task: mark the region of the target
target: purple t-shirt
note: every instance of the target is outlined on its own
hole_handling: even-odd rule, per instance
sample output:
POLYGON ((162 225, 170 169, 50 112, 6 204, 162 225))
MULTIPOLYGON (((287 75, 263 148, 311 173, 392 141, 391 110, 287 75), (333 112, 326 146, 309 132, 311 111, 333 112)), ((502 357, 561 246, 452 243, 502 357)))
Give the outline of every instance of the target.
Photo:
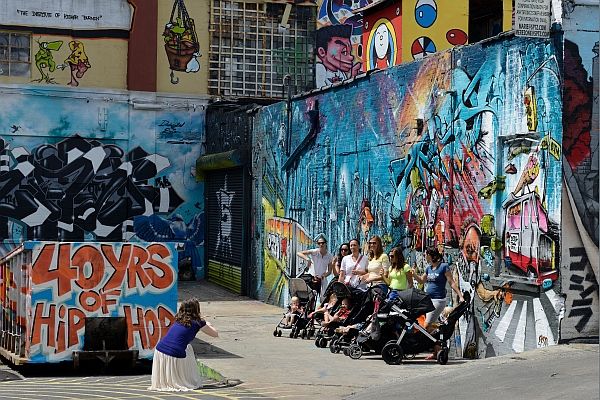
POLYGON ((200 329, 206 325, 206 323, 203 319, 199 321, 192 321, 192 322, 189 328, 177 322, 174 322, 169 329, 167 333, 159 342, 156 347, 157 350, 164 354, 177 358, 186 358, 186 347, 194 338, 200 329))

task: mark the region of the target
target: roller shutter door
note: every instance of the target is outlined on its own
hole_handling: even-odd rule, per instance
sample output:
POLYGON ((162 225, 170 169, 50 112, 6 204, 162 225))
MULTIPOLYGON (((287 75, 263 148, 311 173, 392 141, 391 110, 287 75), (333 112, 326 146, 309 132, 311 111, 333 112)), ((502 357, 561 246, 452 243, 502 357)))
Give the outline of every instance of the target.
POLYGON ((208 173, 206 177, 205 196, 205 203, 207 227, 206 238, 208 280, 223 286, 232 291, 241 294, 242 290, 243 243, 244 189, 242 167, 237 169, 219 170, 208 173))

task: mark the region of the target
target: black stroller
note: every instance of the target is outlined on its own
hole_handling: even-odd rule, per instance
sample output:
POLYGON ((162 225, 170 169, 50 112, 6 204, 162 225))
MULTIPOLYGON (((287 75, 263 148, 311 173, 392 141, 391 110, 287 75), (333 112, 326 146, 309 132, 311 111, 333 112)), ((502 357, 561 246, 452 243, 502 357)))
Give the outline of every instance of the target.
POLYGON ((443 365, 447 363, 449 354, 448 341, 452 335, 456 322, 468 309, 470 297, 468 293, 463 293, 464 300, 449 315, 446 321, 440 324, 438 328, 430 333, 417 323, 417 318, 425 313, 435 310, 429 294, 414 288, 399 292, 399 298, 392 302, 388 302, 381 311, 381 315, 387 311, 387 317, 390 323, 395 320, 402 329, 398 339, 388 341, 381 351, 382 357, 387 364, 401 364, 406 355, 415 355, 419 353, 432 350, 436 344, 441 348, 437 354, 437 362, 443 365))
MULTIPOLYGON (((348 288, 347 286, 340 282, 332 282, 328 287, 323 298, 329 298, 330 294, 335 293, 338 300, 337 306, 330 312, 335 313, 344 298, 349 298, 352 300, 353 306, 349 315, 343 323, 334 323, 327 326, 328 327, 321 326, 319 330, 317 331, 315 339, 315 345, 320 348, 324 348, 327 347, 329 341, 334 335, 335 329, 341 326, 346 325, 354 320, 356 315, 360 308, 360 304, 364 295, 364 292, 359 291, 348 288)), ((321 317, 317 315, 317 319, 321 317)))
POLYGON ((346 355, 346 349, 360 330, 355 327, 364 325, 369 318, 378 307, 382 297, 381 289, 374 287, 366 291, 356 290, 349 290, 352 294, 352 298, 355 303, 350 314, 342 325, 338 325, 335 330, 331 332, 329 346, 331 353, 337 353, 343 350, 346 355), (337 329, 339 328, 347 328, 345 329, 337 329))
POLYGON ((288 325, 284 323, 286 316, 291 310, 290 306, 288 306, 288 310, 284 314, 273 332, 273 336, 280 337, 282 336, 282 330, 290 329, 289 338, 297 338, 302 332, 303 338, 306 334, 306 329, 311 319, 307 317, 315 308, 317 296, 317 292, 309 287, 306 281, 301 278, 290 278, 288 285, 289 289, 290 299, 297 296, 300 302, 301 310, 293 320, 292 324, 288 325))

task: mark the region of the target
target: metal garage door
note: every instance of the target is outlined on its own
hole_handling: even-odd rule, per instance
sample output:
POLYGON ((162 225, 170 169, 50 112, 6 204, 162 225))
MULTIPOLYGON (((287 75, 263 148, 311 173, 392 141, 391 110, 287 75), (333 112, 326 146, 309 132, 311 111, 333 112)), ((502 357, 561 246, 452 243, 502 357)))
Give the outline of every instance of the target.
POLYGON ((206 237, 207 241, 206 245, 208 262, 208 280, 225 287, 237 293, 242 293, 242 270, 244 254, 244 225, 244 193, 243 168, 212 171, 206 175, 205 198, 205 205, 207 225, 206 237))

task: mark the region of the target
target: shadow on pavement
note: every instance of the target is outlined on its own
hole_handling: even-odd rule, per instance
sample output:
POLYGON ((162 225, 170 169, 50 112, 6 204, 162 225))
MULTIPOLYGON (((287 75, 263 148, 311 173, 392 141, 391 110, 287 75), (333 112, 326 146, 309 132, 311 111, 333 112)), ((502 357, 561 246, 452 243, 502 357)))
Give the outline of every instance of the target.
POLYGON ((197 338, 195 338, 191 343, 197 358, 205 359, 238 358, 242 358, 235 354, 229 352, 218 347, 214 345, 197 338))
POLYGON ((241 296, 213 283, 203 280, 199 281, 178 281, 178 302, 195 296, 200 302, 225 301, 236 301, 251 300, 250 298, 241 296))
POLYGON ((114 376, 147 375, 151 374, 152 360, 138 360, 134 369, 126 363, 112 362, 106 368, 101 361, 87 360, 81 361, 79 369, 74 369, 72 361, 48 364, 28 364, 17 366, 10 366, 17 372, 26 378, 41 377, 63 377, 70 376, 74 377, 105 376, 114 376))

